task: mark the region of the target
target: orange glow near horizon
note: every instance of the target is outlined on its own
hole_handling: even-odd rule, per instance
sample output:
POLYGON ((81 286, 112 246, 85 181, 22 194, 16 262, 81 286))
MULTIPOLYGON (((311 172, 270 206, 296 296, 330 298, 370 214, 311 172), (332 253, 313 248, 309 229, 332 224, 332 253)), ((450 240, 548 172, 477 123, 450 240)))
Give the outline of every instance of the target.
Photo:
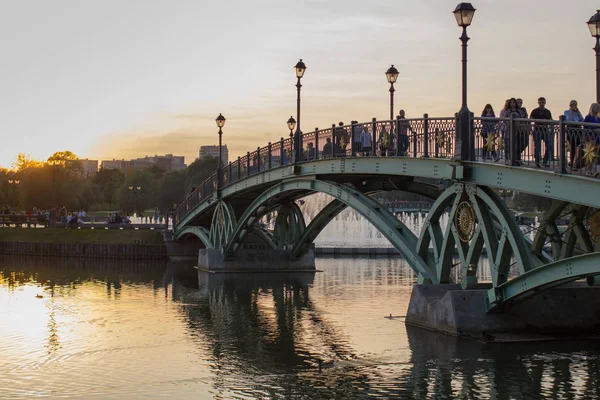
MULTIPOLYGON (((6 57, 20 62, 5 65, 0 77, 5 79, 0 99, 4 114, 0 126, 7 136, 0 152, 0 166, 9 167, 18 153, 30 154, 34 159, 46 159, 58 149, 68 148, 83 159, 127 159, 169 153, 185 156, 188 164, 197 157, 199 146, 218 143, 214 118, 220 111, 227 119, 223 139, 233 159, 288 134, 285 120, 296 113, 295 63, 301 57, 308 67, 302 81, 302 131, 327 127, 339 121, 385 119, 389 116, 389 94, 385 71, 393 63, 400 72, 395 88, 396 111, 403 107, 408 117, 451 116, 460 108, 460 31, 452 14, 457 2, 437 0, 428 3, 401 1, 346 4, 336 0, 327 3, 308 1, 299 9, 292 3, 273 7, 268 0, 259 0, 250 6, 230 0, 222 4, 182 3, 177 8, 169 4, 144 4, 143 16, 135 3, 123 5, 118 15, 91 4, 75 8, 41 3, 33 13, 26 4, 14 3, 5 10, 6 20, 0 27, 6 57), (221 14, 227 15, 226 20, 208 17, 221 14), (23 32, 16 40, 10 39, 15 31, 23 32)), ((469 107, 477 115, 488 102, 498 111, 507 97, 522 97, 528 110, 534 109, 538 96, 545 96, 555 119, 566 109, 571 98, 578 100, 584 113, 596 96, 594 42, 585 23, 598 7, 593 0, 581 0, 565 14, 564 3, 558 0, 504 1, 479 0, 473 3, 477 11, 469 31, 469 107)))

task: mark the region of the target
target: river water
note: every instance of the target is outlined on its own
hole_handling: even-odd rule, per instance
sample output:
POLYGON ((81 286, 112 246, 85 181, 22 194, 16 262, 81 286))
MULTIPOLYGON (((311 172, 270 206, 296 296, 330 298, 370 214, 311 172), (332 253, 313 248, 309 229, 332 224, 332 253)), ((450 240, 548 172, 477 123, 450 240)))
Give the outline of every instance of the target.
POLYGON ((600 398, 600 351, 596 342, 558 342, 484 345, 471 340, 461 340, 405 326, 403 319, 415 277, 403 259, 317 259, 317 266, 322 272, 291 275, 277 274, 200 275, 187 263, 143 263, 56 259, 17 258, 4 256, 0 262, 0 398, 68 398, 101 399, 159 398, 180 399, 237 399, 254 398, 347 399, 376 398, 439 399, 452 398, 475 399, 600 398), (326 363, 319 370, 319 359, 326 363))

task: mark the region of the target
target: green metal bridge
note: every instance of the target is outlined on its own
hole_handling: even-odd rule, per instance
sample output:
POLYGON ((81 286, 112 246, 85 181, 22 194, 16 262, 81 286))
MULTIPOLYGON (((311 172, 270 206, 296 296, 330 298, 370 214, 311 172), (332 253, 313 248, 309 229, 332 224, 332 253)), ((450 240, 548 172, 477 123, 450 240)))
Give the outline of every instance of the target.
POLYGON ((174 238, 179 241, 198 237, 206 248, 219 250, 226 259, 236 258, 236 253, 251 236, 270 248, 288 251, 290 259, 298 259, 308 252, 314 240, 326 225, 347 207, 354 209, 377 228, 402 255, 417 275, 420 283, 449 284, 452 270, 459 268, 463 290, 477 288, 477 266, 484 246, 491 269, 492 286, 488 293, 488 311, 499 310, 505 303, 518 301, 562 284, 587 277, 589 283, 597 283, 600 275, 600 253, 596 251, 595 241, 600 232, 600 181, 595 178, 600 135, 600 125, 557 121, 539 121, 526 119, 470 118, 468 130, 460 130, 458 118, 429 118, 426 114, 424 118, 377 121, 319 130, 271 143, 220 169, 192 193, 175 211, 174 238), (532 241, 522 233, 514 217, 495 189, 513 190, 545 197, 553 201, 532 241), (392 212, 372 198, 373 194, 390 190, 402 191, 428 197, 433 201, 420 234, 414 234, 392 212), (326 193, 334 199, 308 223, 296 201, 312 193, 326 193), (259 221, 269 213, 276 215, 274 230, 267 230, 259 221), (557 220, 568 221, 566 229, 558 229, 557 220), (508 276, 512 266, 516 266, 519 274, 508 276), (444 214, 448 215, 447 224, 440 223, 444 214), (540 153, 546 153, 542 167, 540 153))

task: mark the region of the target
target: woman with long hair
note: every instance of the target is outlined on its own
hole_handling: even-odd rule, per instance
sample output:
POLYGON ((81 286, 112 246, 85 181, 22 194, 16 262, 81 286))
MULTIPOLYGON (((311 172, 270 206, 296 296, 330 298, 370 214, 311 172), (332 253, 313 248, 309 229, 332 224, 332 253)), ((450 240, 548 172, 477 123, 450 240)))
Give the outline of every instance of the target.
MULTIPOLYGON (((517 129, 517 132, 514 133, 516 154, 515 155, 516 164, 521 166, 521 154, 526 148, 528 144, 529 138, 528 132, 522 132, 522 130, 517 129)), ((508 102, 507 117, 516 119, 519 118, 527 118, 522 108, 519 108, 516 98, 510 98, 508 102)), ((507 150, 510 149, 510 137, 507 143, 507 150)))
MULTIPOLYGON (((599 174, 594 174, 594 169, 598 153, 598 149, 600 146, 600 129, 595 127, 585 126, 584 128, 583 141, 580 146, 577 147, 576 156, 574 163, 574 170, 580 168, 585 164, 586 175, 590 176, 592 175, 596 176, 599 174), (592 159, 585 159, 587 158, 585 154, 591 152, 596 155, 592 159)), ((600 124, 600 104, 596 103, 592 103, 589 109, 589 111, 584 120, 585 123, 591 123, 600 124)))
POLYGON ((483 139, 483 159, 486 160, 491 152, 491 156, 496 162, 498 159, 496 151, 494 144, 496 132, 496 121, 492 120, 485 120, 488 119, 495 118, 495 114, 493 108, 491 104, 486 104, 482 112, 481 119, 482 117, 482 126, 481 135, 483 139), (490 140, 492 140, 492 144, 488 144, 490 140))

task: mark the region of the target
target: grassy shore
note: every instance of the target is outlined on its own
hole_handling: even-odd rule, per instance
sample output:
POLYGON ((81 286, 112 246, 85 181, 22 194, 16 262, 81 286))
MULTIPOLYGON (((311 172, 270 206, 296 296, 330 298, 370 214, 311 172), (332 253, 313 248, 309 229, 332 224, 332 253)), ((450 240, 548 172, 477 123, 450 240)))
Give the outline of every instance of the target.
POLYGON ((76 229, 54 228, 10 228, 2 227, 0 230, 0 242, 21 242, 44 243, 73 243, 96 244, 130 244, 144 241, 150 245, 159 245, 164 243, 163 237, 161 233, 153 230, 137 230, 129 229, 125 230, 113 229, 76 229))

